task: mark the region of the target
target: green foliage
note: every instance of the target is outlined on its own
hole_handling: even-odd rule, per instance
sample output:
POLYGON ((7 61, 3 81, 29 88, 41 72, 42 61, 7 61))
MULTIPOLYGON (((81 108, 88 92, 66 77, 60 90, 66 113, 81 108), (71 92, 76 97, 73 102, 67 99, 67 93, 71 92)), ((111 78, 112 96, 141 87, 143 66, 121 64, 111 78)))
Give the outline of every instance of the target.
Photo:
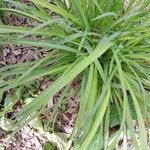
POLYGON ((44 146, 44 150, 52 150, 53 148, 53 147, 50 143, 46 143, 44 146))
MULTIPOLYGON (((13 14, 26 17, 38 24, 34 28, 26 27, 19 27, 7 25, 0 25, 0 44, 16 44, 28 46, 34 46, 39 47, 40 51, 48 51, 49 55, 37 61, 29 62, 7 66, 0 69, 0 81, 9 76, 13 76, 13 79, 8 80, 0 85, 0 96, 7 90, 25 85, 39 77, 50 75, 57 75, 56 81, 51 85, 46 90, 27 105, 15 116, 17 120, 13 125, 17 130, 29 122, 34 118, 42 113, 44 107, 53 96, 63 88, 70 84, 76 78, 81 77, 82 79, 79 85, 80 103, 80 107, 72 135, 70 137, 66 147, 68 150, 74 142, 74 149, 86 150, 90 145, 90 148, 97 147, 104 149, 114 149, 119 140, 122 131, 126 136, 128 130, 131 134, 131 138, 136 149, 147 150, 147 134, 146 127, 149 127, 149 123, 150 97, 149 98, 150 82, 150 12, 148 7, 150 4, 149 0, 141 1, 131 0, 127 8, 124 7, 124 2, 120 0, 89 0, 54 0, 50 3, 46 0, 31 0, 28 5, 15 0, 1 0, 5 4, 15 6, 17 9, 6 7, 1 4, 0 12, 13 14), (137 118, 140 131, 140 146, 137 141, 132 123, 132 120, 137 118), (120 128, 112 136, 109 132, 109 128, 115 124, 120 124, 120 128), (38 37, 36 40, 31 39, 29 35, 34 35, 38 37), (117 116, 117 120, 113 123, 112 116, 117 116), (138 10, 135 9, 136 5, 139 6, 138 10)), ((8 112, 4 109, 2 113, 8 112)), ((9 99, 6 103, 10 103, 9 99)), ((124 147, 127 147, 125 142, 124 147)))

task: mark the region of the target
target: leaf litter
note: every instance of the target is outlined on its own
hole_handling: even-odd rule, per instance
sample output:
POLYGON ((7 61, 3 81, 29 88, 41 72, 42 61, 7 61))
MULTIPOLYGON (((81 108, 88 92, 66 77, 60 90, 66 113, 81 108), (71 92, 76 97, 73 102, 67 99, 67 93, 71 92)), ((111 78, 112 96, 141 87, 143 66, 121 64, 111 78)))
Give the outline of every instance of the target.
MULTIPOLYGON (((35 129, 31 124, 30 126, 29 124, 25 126, 10 139, 5 145, 1 147, 1 144, 0 145, 0 149, 15 150, 42 150, 44 145, 44 144, 49 142, 47 137, 43 134, 45 133, 40 133, 38 129, 35 129)), ((40 49, 34 46, 28 46, 16 45, 6 44, 8 45, 4 45, 1 51, 0 60, 0 67, 4 67, 5 66, 14 64, 18 64, 35 60, 38 60, 43 57, 47 56, 48 52, 42 52, 36 53, 40 49)), ((56 124, 57 131, 62 132, 69 134, 72 132, 75 119, 76 118, 79 107, 79 98, 77 97, 76 99, 72 97, 72 98, 67 101, 64 105, 66 105, 65 110, 61 110, 59 105, 57 109, 58 113, 58 117, 56 121, 55 120, 56 124)), ((8 25, 19 26, 33 27, 36 23, 30 21, 29 19, 13 15, 8 16, 10 17, 6 16, 8 25)), ((45 90, 49 85, 53 83, 53 79, 49 78, 39 78, 40 84, 38 93, 39 93, 45 90)), ((8 113, 6 117, 10 118, 24 106, 25 104, 26 103, 21 100, 13 106, 13 111, 8 113)), ((48 106, 47 105, 47 110, 51 108, 57 102, 57 98, 61 95, 61 91, 53 97, 53 101, 50 100, 48 106)), ((0 143, 1 143, 3 143, 8 136, 9 134, 1 128, 0 129, 0 143)), ((45 123, 50 119, 49 116, 50 114, 45 114, 42 118, 45 123)), ((11 96, 12 91, 7 91, 6 94, 11 96)), ((24 0, 21 2, 27 3, 28 1, 29 0, 24 0)), ((35 39, 38 37, 32 36, 31 39, 35 39)), ((51 113, 51 111, 48 111, 48 113, 51 113)))

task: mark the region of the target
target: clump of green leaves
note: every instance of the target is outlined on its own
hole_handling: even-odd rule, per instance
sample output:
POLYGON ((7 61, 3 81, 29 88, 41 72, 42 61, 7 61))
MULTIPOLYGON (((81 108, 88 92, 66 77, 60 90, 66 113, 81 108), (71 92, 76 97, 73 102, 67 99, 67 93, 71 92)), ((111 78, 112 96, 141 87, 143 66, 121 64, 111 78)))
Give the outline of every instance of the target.
MULTIPOLYGON (((147 149, 147 134, 146 127, 149 127, 149 114, 150 100, 149 96, 150 84, 150 67, 149 63, 150 59, 150 12, 148 7, 150 4, 149 0, 141 1, 131 0, 126 9, 122 0, 115 0, 111 1, 107 0, 53 0, 51 3, 46 0, 32 0, 28 4, 24 4, 17 1, 9 0, 2 0, 6 5, 11 4, 18 9, 9 8, 4 6, 0 8, 0 12, 11 13, 29 18, 37 22, 37 24, 34 28, 24 27, 20 27, 5 25, 0 25, 0 44, 18 44, 28 46, 35 46, 40 48, 40 51, 48 51, 49 55, 37 61, 7 66, 0 69, 0 78, 3 79, 10 75, 15 77, 15 79, 9 80, 0 85, 0 93, 2 94, 4 91, 21 86, 39 77, 53 74, 57 75, 57 79, 50 87, 21 110, 16 116, 17 122, 13 126, 22 126, 41 113, 42 109, 48 102, 50 98, 73 81, 79 75, 82 79, 79 85, 80 103, 80 108, 73 132, 67 144, 67 150, 71 147, 73 142, 75 149, 85 150, 91 147, 99 149, 114 149, 119 140, 122 131, 125 135, 130 132, 135 149, 147 149), (109 128, 111 126, 112 114, 115 109, 120 127, 114 134, 110 135, 109 128), (132 119, 137 119, 140 131, 140 145, 137 141, 132 123, 132 119), (28 35, 35 35, 39 37, 35 40, 30 39, 28 35), (137 5, 140 6, 135 10, 137 5)), ((124 147, 128 146, 124 137, 124 147)))

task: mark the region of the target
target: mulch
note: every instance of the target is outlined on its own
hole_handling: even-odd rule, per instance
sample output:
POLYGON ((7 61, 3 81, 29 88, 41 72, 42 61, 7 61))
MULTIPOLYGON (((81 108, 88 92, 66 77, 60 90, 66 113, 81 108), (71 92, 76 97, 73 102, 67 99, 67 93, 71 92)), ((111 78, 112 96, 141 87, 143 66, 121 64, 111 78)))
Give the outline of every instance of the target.
MULTIPOLYGON (((43 145, 48 142, 48 140, 45 136, 38 132, 38 130, 33 127, 34 126, 28 124, 24 127, 17 133, 15 134, 13 138, 9 139, 9 141, 7 141, 6 145, 2 147, 0 147, 0 149, 15 150, 41 150, 43 149, 43 145)), ((4 67, 8 65, 24 63, 29 61, 38 60, 43 57, 47 55, 47 52, 42 52, 38 53, 36 52, 40 49, 34 46, 30 46, 14 45, 8 44, 3 46, 0 57, 0 67, 4 67)), ((55 126, 57 131, 65 133, 71 133, 73 129, 75 118, 76 118, 79 107, 79 98, 78 96, 74 97, 73 96, 69 98, 65 104, 65 108, 63 111, 60 106, 59 108, 58 106, 58 115, 55 126)), ((29 20, 26 18, 19 17, 14 15, 10 15, 12 16, 7 16, 7 22, 9 25, 18 26, 34 26, 34 23, 29 20)), ((43 78, 38 81, 40 81, 39 94, 47 88, 53 82, 52 79, 48 78, 43 78)), ((52 101, 50 101, 47 107, 49 111, 53 105, 56 104, 57 100, 61 94, 61 92, 60 92, 54 96, 52 101)), ((0 141, 2 144, 9 134, 9 133, 5 132, 4 130, 0 129, 0 141)), ((18 109, 19 111, 20 107, 19 101, 15 106, 15 114, 17 109, 18 109)), ((73 83, 72 88, 72 90, 75 90, 76 83, 73 83)), ((46 121, 48 121, 49 117, 47 117, 51 114, 44 114, 48 116, 46 116, 46 121)), ((29 37, 32 38, 36 38, 34 35, 33 37, 29 37)), ((23 0, 25 1, 23 2, 29 2, 27 1, 23 0)))

